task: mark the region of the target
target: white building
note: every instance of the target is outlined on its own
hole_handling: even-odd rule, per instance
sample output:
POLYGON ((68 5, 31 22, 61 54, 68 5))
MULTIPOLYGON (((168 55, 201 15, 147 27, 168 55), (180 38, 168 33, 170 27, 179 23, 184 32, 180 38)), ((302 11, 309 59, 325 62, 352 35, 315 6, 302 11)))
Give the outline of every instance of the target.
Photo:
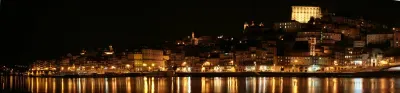
POLYGON ((291 20, 295 20, 301 23, 307 23, 310 19, 312 17, 317 18, 321 18, 322 16, 320 7, 312 6, 292 6, 292 15, 291 20))

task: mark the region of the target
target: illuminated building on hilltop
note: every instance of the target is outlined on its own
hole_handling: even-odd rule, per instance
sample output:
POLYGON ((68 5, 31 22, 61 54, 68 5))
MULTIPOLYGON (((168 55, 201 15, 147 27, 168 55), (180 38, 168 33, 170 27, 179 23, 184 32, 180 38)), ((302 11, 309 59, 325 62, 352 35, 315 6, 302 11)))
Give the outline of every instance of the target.
POLYGON ((292 6, 292 15, 291 20, 295 20, 301 23, 307 23, 310 19, 312 17, 316 18, 320 18, 322 17, 321 12, 321 11, 320 7, 312 6, 292 6))
POLYGON ((248 24, 246 21, 244 24, 243 33, 255 32, 259 32, 265 30, 264 24, 261 22, 259 24, 255 24, 255 22, 253 21, 251 21, 251 24, 248 24))

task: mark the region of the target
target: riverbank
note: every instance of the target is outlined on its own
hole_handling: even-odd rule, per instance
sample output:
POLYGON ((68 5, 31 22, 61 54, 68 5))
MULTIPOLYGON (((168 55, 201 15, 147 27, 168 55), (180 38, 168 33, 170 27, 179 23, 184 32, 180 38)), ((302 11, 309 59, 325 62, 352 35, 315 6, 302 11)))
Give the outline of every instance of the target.
POLYGON ((345 73, 315 73, 297 72, 229 72, 226 72, 222 73, 178 73, 175 75, 185 77, 183 76, 200 77, 247 77, 252 76, 259 77, 257 76, 266 77, 400 77, 400 72, 363 72, 345 73))
POLYGON ((53 75, 31 76, 29 77, 72 77, 70 78, 85 77, 101 78, 108 77, 135 77, 139 76, 160 77, 210 77, 400 77, 400 72, 398 71, 394 72, 386 71, 381 71, 377 72, 363 72, 343 73, 335 73, 331 72, 327 73, 319 72, 314 73, 308 72, 192 72, 188 73, 184 72, 175 72, 177 73, 169 72, 153 72, 133 73, 127 73, 115 74, 117 73, 111 74, 102 74, 82 75, 62 75, 57 76, 53 75))

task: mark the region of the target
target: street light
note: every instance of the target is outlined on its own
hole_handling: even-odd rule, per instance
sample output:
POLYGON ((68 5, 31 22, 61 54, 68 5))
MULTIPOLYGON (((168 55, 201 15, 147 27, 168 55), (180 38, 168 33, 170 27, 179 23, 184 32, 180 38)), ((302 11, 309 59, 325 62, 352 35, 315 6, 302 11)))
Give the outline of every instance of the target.
POLYGON ((298 60, 296 60, 298 59, 294 60, 293 69, 294 67, 293 71, 295 71, 296 67, 294 66, 297 64, 298 60))
POLYGON ((128 64, 126 64, 126 68, 130 68, 130 65, 128 64))

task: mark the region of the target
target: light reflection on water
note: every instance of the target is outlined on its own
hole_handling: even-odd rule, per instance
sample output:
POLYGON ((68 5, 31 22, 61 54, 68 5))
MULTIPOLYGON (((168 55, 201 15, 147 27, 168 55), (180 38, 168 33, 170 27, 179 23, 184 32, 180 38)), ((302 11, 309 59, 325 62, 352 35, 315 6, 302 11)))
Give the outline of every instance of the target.
POLYGON ((107 78, 50 78, 30 77, 8 76, 1 76, 1 85, 2 90, 21 92, 22 89, 23 92, 42 93, 158 93, 162 92, 163 93, 167 92, 172 93, 186 93, 190 92, 197 93, 269 93, 362 93, 366 92, 375 93, 395 93, 400 91, 400 78, 316 78, 311 77, 307 78, 299 77, 161 77, 129 77, 107 78))

